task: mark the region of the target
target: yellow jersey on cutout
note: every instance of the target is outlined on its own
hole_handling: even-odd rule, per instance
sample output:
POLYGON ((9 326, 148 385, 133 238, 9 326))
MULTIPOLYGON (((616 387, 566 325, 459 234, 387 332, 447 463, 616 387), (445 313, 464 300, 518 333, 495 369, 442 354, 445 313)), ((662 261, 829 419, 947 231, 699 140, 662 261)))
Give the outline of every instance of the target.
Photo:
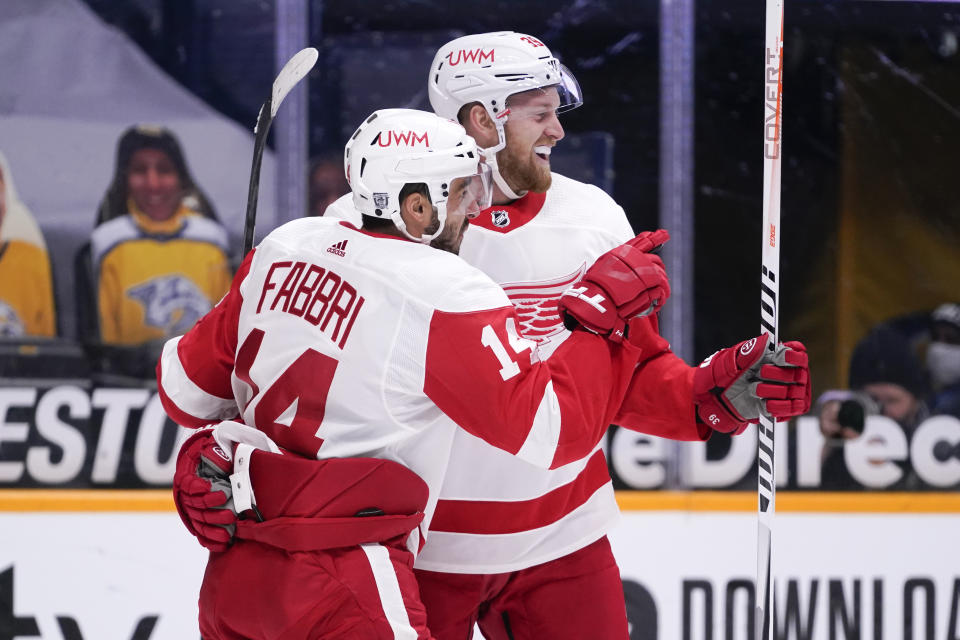
POLYGON ((0 338, 15 338, 27 336, 53 337, 55 333, 55 316, 51 269, 47 251, 42 247, 20 240, 10 240, 0 243, 0 338))
POLYGON ((231 280, 227 254, 227 234, 221 225, 182 206, 171 219, 155 222, 139 211, 131 201, 129 214, 109 221, 96 228, 91 237, 91 254, 96 282, 101 337, 104 342, 125 345, 133 345, 184 334, 228 291, 231 280))

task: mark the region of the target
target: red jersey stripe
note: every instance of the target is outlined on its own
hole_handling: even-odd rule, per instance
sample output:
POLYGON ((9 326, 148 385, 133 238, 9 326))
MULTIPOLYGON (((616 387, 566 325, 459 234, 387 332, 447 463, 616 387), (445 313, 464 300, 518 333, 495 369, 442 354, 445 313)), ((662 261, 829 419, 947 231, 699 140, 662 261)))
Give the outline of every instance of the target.
POLYGON ((218 421, 218 419, 205 419, 194 416, 180 409, 166 394, 162 386, 158 386, 158 394, 162 405, 168 417, 176 423, 182 426, 190 428, 197 429, 218 421))
POLYGON ((510 501, 439 500, 429 530, 453 533, 490 535, 516 533, 540 528, 556 522, 583 504, 598 490, 611 481, 603 451, 599 450, 593 454, 581 473, 572 481, 541 496, 530 500, 510 501))

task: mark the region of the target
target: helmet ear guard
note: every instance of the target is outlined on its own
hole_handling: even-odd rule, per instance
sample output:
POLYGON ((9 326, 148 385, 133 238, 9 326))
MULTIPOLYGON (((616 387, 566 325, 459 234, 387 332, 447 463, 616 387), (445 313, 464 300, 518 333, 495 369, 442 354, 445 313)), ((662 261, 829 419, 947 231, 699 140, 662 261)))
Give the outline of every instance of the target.
POLYGON ((479 151, 474 141, 459 124, 431 113, 408 109, 389 109, 376 111, 362 123, 344 147, 345 173, 353 194, 354 205, 361 214, 391 220, 407 238, 424 243, 430 242, 442 232, 447 216, 447 206, 451 185, 455 179, 476 176, 479 170, 479 151), (426 183, 429 200, 436 209, 439 226, 435 231, 415 236, 408 230, 401 211, 401 190, 410 183, 426 183))

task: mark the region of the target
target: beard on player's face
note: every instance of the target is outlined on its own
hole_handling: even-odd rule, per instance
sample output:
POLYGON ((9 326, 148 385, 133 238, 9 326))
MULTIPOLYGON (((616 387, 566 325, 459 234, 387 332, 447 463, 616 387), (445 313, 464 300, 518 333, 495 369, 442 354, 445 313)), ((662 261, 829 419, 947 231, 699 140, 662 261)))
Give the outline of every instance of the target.
MULTIPOLYGON (((434 248, 447 251, 458 256, 463 238, 469 224, 469 220, 463 216, 448 216, 443 229, 439 236, 429 243, 434 248)), ((437 216, 436 208, 434 208, 434 217, 436 225, 431 224, 426 233, 431 233, 435 232, 439 225, 439 220, 437 216)))
MULTIPOLYGON (((463 218, 463 225, 458 225, 454 223, 453 216, 448 216, 445 220, 441 234, 429 242, 430 246, 434 248, 456 254, 458 254, 462 237, 461 230, 465 231, 467 220, 463 218)), ((437 206, 432 206, 432 218, 430 223, 423 231, 423 235, 430 235, 436 232, 440 227, 440 223, 437 206)))
POLYGON ((556 141, 546 136, 541 136, 533 145, 521 136, 511 136, 508 132, 506 146, 497 153, 497 162, 500 173, 512 190, 518 192, 523 191, 546 192, 551 184, 551 177, 549 161, 545 162, 535 153, 534 148, 541 146, 553 147, 556 141))

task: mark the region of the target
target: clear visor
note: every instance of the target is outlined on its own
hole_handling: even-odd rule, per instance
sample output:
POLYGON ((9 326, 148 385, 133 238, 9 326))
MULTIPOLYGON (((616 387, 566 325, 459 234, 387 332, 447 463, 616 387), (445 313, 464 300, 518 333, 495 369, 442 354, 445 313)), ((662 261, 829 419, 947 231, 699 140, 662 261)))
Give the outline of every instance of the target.
POLYGON ((582 105, 582 94, 578 83, 566 68, 560 65, 562 70, 560 82, 510 95, 507 101, 509 119, 541 118, 565 112, 582 105))
POLYGON ((479 163, 477 172, 473 175, 455 178, 450 183, 447 200, 447 215, 463 215, 469 218, 474 218, 483 210, 491 206, 493 192, 490 168, 486 164, 479 163))
POLYGON ((578 82, 572 73, 566 66, 561 64, 559 65, 561 77, 561 81, 556 86, 561 103, 557 110, 558 114, 582 106, 583 102, 582 92, 578 82))

